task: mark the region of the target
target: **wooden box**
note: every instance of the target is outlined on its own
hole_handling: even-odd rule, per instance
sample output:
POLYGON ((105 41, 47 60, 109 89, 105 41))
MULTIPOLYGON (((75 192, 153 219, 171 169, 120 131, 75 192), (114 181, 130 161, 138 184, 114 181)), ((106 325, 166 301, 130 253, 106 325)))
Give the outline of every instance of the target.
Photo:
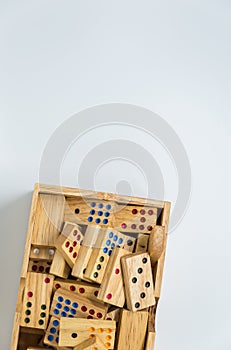
MULTIPOLYGON (((12 335, 11 350, 42 349, 48 348, 71 349, 90 349, 90 343, 101 344, 93 347, 101 349, 102 341, 85 341, 86 345, 79 345, 75 347, 50 347, 44 344, 44 335, 51 319, 49 311, 54 293, 53 281, 59 280, 58 272, 53 273, 51 267, 55 256, 57 260, 56 268, 60 269, 62 277, 70 275, 74 262, 70 261, 70 265, 63 265, 63 258, 57 251, 57 240, 63 228, 65 221, 74 224, 84 230, 107 229, 111 228, 136 240, 135 253, 146 254, 150 257, 152 276, 154 284, 154 298, 155 304, 141 311, 134 312, 126 306, 122 312, 118 313, 118 308, 110 308, 108 314, 117 324, 114 349, 126 350, 133 349, 149 350, 154 349, 156 308, 160 297, 162 279, 166 247, 166 241, 170 209, 169 202, 118 195, 114 194, 41 184, 36 184, 34 190, 25 248, 12 335), (140 339, 130 341, 129 333, 138 333, 140 339), (139 335, 141 323, 145 321, 144 334, 139 335)), ((122 258, 125 271, 128 263, 129 269, 129 246, 127 255, 122 258)), ((87 253, 92 247, 91 242, 84 247, 83 255, 86 259, 87 253)), ((132 302, 132 296, 126 290, 126 297, 132 302)), ((96 286, 100 287, 101 280, 96 280, 96 286)), ((95 251, 101 247, 93 245, 95 251)), ((105 298, 105 294, 102 289, 100 293, 105 298)), ((65 329, 66 320, 62 321, 65 329)), ((77 279, 72 277, 74 283, 77 279)), ((88 283, 86 277, 84 283, 88 283)))

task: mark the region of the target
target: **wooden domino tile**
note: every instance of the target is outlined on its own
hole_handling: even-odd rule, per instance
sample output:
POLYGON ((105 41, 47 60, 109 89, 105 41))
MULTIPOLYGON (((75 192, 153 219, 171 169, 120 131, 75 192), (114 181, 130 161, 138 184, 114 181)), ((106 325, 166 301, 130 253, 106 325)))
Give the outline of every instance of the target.
POLYGON ((147 337, 146 343, 145 350, 152 350, 154 349, 155 339, 155 334, 156 336, 155 332, 148 332, 147 337))
POLYGON ((63 257, 58 250, 56 250, 54 256, 53 260, 50 267, 50 273, 54 275, 59 277, 66 278, 69 276, 71 270, 69 266, 66 262, 66 261, 63 257))
POLYGON ((76 260, 73 268, 71 273, 72 275, 73 276, 81 279, 87 281, 91 281, 85 276, 87 266, 89 262, 93 249, 93 248, 82 245, 81 244, 79 251, 78 256, 76 260))
POLYGON ((44 339, 44 343, 51 346, 58 346, 59 340, 59 339, 60 319, 59 319, 55 317, 51 317, 50 320, 49 324, 46 331, 44 339))
POLYGON ((106 272, 104 275, 102 283, 100 287, 98 298, 103 301, 119 307, 123 307, 125 302, 124 281, 123 283, 122 269, 120 259, 124 256, 130 254, 127 250, 119 248, 114 248, 107 266, 106 272))
POLYGON ((99 337, 95 336, 93 337, 88 339, 84 341, 78 345, 73 348, 73 350, 105 350, 107 349, 104 344, 99 337))
POLYGON ((144 309, 152 305, 155 305, 154 289, 153 284, 152 270, 151 265, 150 258, 148 253, 138 253, 122 257, 121 260, 123 270, 123 274, 125 286, 125 292, 127 305, 128 309, 134 312, 140 310, 144 309))
POLYGON ((65 199, 63 195, 43 194, 42 193, 38 195, 37 202, 37 208, 34 219, 34 223, 33 227, 31 243, 35 245, 48 246, 53 246, 61 230, 64 214, 64 209, 65 199))
POLYGON ((45 329, 47 325, 49 314, 50 301, 51 297, 53 281, 54 277, 48 274, 43 274, 28 272, 26 280, 23 301, 21 317, 21 321, 20 325, 24 327, 32 327, 38 329, 45 329))
POLYGON ((112 251, 115 247, 119 248, 123 248, 129 251, 133 251, 135 244, 135 238, 125 235, 113 229, 107 229, 101 231, 96 241, 95 246, 92 251, 85 273, 85 277, 97 283, 101 283, 110 257, 112 253, 112 251))
POLYGON ((121 317, 119 325, 118 338, 116 349, 119 350, 143 350, 145 341, 146 332, 148 316, 148 312, 143 311, 133 312, 123 309, 121 313, 121 317))
POLYGON ((167 235, 165 231, 165 227, 163 226, 156 225, 150 235, 149 243, 148 248, 152 265, 154 265, 158 260, 161 256, 164 251, 166 243, 167 235))
POLYGON ((64 214, 65 221, 68 221, 84 225, 98 225, 102 227, 111 227, 114 219, 113 210, 114 212, 114 202, 105 201, 96 199, 91 199, 79 197, 75 198, 71 197, 66 199, 66 203, 65 207, 64 214))
POLYGON ((148 247, 149 239, 150 236, 146 234, 138 234, 136 245, 135 253, 136 252, 146 252, 148 251, 148 247))
POLYGON ((78 295, 81 295, 92 300, 98 300, 97 298, 99 291, 99 286, 95 284, 91 284, 86 282, 80 281, 71 280, 55 279, 53 286, 54 291, 60 288, 65 289, 78 295))
POLYGON ((80 247, 79 252, 72 270, 72 275, 81 279, 86 280, 90 280, 85 276, 85 272, 94 246, 98 236, 101 230, 101 226, 88 226, 85 232, 82 244, 80 247))
POLYGON ((157 208, 143 206, 145 207, 129 205, 125 206, 118 204, 116 208, 115 216, 114 220, 113 227, 122 232, 150 233, 156 223, 157 217, 157 208))
POLYGON ((30 259, 41 260, 46 260, 44 261, 52 260, 54 255, 55 251, 54 247, 50 247, 42 246, 32 245, 31 248, 30 255, 30 259))
POLYGON ((92 318, 97 319, 104 319, 106 315, 108 307, 103 303, 99 301, 93 300, 90 299, 64 289, 60 288, 55 292, 50 310, 51 316, 58 318, 63 317, 67 317, 71 318, 74 317, 78 317, 92 319, 92 318))
POLYGON ((73 267, 77 257, 83 238, 82 230, 78 225, 70 223, 65 223, 65 225, 62 232, 56 241, 55 246, 66 261, 71 268, 73 267))
POLYGON ((80 344, 87 339, 97 336, 103 343, 106 349, 113 349, 114 347, 115 336, 116 326, 116 322, 108 320, 92 320, 73 318, 72 319, 68 318, 61 318, 60 325, 59 346, 69 346, 74 347, 80 344))
POLYGON ((50 273, 51 262, 50 260, 46 261, 40 260, 30 260, 28 266, 28 272, 46 273, 50 273))

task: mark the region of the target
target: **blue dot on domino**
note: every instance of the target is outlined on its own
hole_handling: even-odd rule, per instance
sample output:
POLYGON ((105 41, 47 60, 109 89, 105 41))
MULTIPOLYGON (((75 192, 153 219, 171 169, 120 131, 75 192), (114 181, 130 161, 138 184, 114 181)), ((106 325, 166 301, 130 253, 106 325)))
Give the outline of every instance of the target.
POLYGON ((65 312, 69 312, 70 310, 68 306, 65 306, 64 309, 65 312))
POLYGON ((58 320, 55 320, 54 319, 53 324, 56 328, 59 324, 59 321, 58 320))
POLYGON ((112 250, 115 246, 115 244, 113 242, 111 245, 112 250))
POLYGON ((54 311, 53 311, 55 315, 58 315, 59 314, 59 310, 58 309, 54 309, 54 311))
POLYGON ((78 303, 74 302, 72 304, 73 309, 74 308, 78 308, 78 303))
POLYGON ((103 215, 103 212, 102 211, 98 211, 98 215, 101 216, 103 215))
POLYGON ((54 336, 52 335, 48 335, 48 341, 53 341, 54 340, 54 336))
POLYGON ((95 210, 91 209, 93 210, 90 210, 90 214, 93 215, 95 214, 95 210))
POLYGON ((56 329, 57 328, 53 327, 50 329, 50 333, 55 334, 56 333, 56 329))
POLYGON ((98 217, 95 221, 97 224, 100 223, 100 219, 98 217))
POLYGON ((75 315, 76 314, 76 310, 75 309, 71 309, 70 311, 72 315, 75 315))
POLYGON ((107 210, 110 210, 111 209, 111 205, 109 204, 107 204, 106 207, 107 210))
POLYGON ((107 224, 108 222, 107 218, 106 220, 105 218, 103 221, 103 224, 107 224))
POLYGON ((108 248, 104 247, 106 248, 103 248, 103 252, 106 253, 108 252, 108 248))
POLYGON ((107 246, 110 246, 111 242, 110 240, 107 240, 106 243, 107 246))
POLYGON ((110 213, 109 212, 105 212, 104 215, 105 217, 109 217, 110 215, 110 213))
POLYGON ((123 243, 123 239, 121 238, 119 238, 118 243, 121 244, 123 243))
POLYGON ((93 218, 92 217, 88 217, 88 222, 92 222, 93 220, 93 218))
POLYGON ((56 342, 58 345, 59 341, 59 337, 56 338, 56 342))
POLYGON ((91 204, 91 207, 95 207, 96 205, 95 201, 94 203, 93 201, 91 204))
POLYGON ((118 240, 118 236, 116 234, 113 238, 114 241, 116 242, 118 240))
POLYGON ((58 299, 59 302, 63 302, 63 297, 61 296, 59 296, 58 299))
POLYGON ((113 232, 110 232, 109 234, 109 238, 112 238, 113 236, 113 232))
POLYGON ((65 302, 66 305, 70 305, 71 303, 72 302, 68 299, 66 299, 65 302))
POLYGON ((56 304, 56 308, 61 309, 62 308, 62 304, 58 303, 56 304))
POLYGON ((108 253, 109 256, 111 256, 112 252, 112 250, 109 250, 108 253))
POLYGON ((66 317, 67 316, 66 312, 62 312, 61 315, 61 317, 66 317))
POLYGON ((101 202, 99 205, 98 203, 98 208, 103 208, 103 204, 101 202))

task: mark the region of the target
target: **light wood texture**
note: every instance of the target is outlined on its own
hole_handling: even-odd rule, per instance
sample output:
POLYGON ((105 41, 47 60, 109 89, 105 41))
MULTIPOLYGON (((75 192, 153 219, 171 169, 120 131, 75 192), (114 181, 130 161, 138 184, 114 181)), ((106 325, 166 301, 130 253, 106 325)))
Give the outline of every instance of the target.
POLYGON ((87 339, 96 336, 98 336, 103 343, 107 349, 113 349, 114 345, 116 325, 116 321, 102 320, 94 320, 71 318, 61 318, 60 323, 60 327, 59 346, 70 346, 74 347, 80 344, 87 339))
POLYGON ((48 274, 43 274, 28 272, 26 280, 25 287, 22 309, 21 320, 20 325, 24 327, 32 327, 38 329, 44 329, 46 328, 49 315, 49 309, 53 283, 54 277, 48 274))
POLYGON ((84 341, 80 344, 73 348, 75 349, 72 350, 105 350, 107 349, 104 344, 100 339, 99 337, 95 336, 96 337, 90 338, 84 341))
POLYGON ((21 312, 22 306, 23 301, 24 293, 26 278, 20 278, 20 282, 19 287, 17 301, 16 308, 16 312, 19 313, 21 312))
POLYGON ((66 261, 63 257, 58 250, 56 250, 54 256, 52 263, 50 267, 50 273, 54 275, 59 277, 66 278, 68 277, 70 272, 70 268, 66 261))
POLYGON ((59 339, 60 321, 59 319, 55 317, 51 317, 50 320, 48 327, 47 327, 44 339, 44 344, 46 344, 52 346, 58 346, 59 339))
POLYGON ((106 270, 107 264, 109 260, 109 256, 106 252, 105 254, 102 248, 93 248, 84 274, 85 278, 86 278, 96 283, 101 283, 105 272, 106 270))
POLYGON ((134 248, 135 244, 135 238, 126 235, 121 233, 114 229, 108 228, 110 229, 102 229, 99 233, 93 249, 89 260, 87 266, 85 273, 85 277, 95 282, 100 284, 102 282, 107 266, 110 256, 115 246, 120 247, 132 252, 134 248))
MULTIPOLYGON (((155 297, 158 298, 160 297, 162 282, 163 277, 163 273, 165 258, 166 251, 167 239, 165 241, 165 246, 163 252, 156 265, 155 270, 154 276, 155 292, 155 297)), ((169 202, 165 202, 162 214, 161 222, 161 226, 163 226, 165 227, 165 231, 167 234, 168 230, 168 226, 170 213, 170 209, 171 205, 169 202)))
POLYGON ((145 345, 145 350, 154 350, 155 341, 155 337, 156 333, 154 332, 148 332, 147 336, 146 347, 145 345))
MULTIPOLYGON (((31 209, 30 214, 28 227, 26 241, 24 252, 23 262, 22 266, 21 275, 22 278, 26 278, 28 265, 29 261, 30 247, 31 249, 32 233, 34 228, 34 224, 36 215, 38 198, 38 185, 37 183, 34 187, 34 190, 32 200, 31 209)), ((10 350, 14 350, 13 348, 10 350)))
POLYGON ((89 281, 89 278, 86 277, 85 274, 88 263, 92 253, 93 248, 82 245, 81 244, 79 251, 79 253, 72 270, 72 276, 77 277, 84 280, 89 281))
POLYGON ((98 200, 97 198, 77 197, 67 197, 66 200, 65 211, 64 215, 65 221, 73 222, 74 223, 84 225, 97 225, 103 227, 112 227, 113 217, 113 209, 114 203, 103 200, 98 200))
POLYGON ((30 260, 29 263, 28 268, 28 272, 48 273, 49 275, 50 271, 51 261, 37 260, 30 260))
POLYGON ((135 251, 138 253, 139 252, 147 252, 148 248, 149 237, 150 237, 149 235, 145 234, 138 234, 137 240, 136 247, 135 251))
POLYGON ((136 240, 135 238, 117 231, 116 229, 110 228, 104 229, 106 228, 102 228, 99 232, 97 236, 97 238, 94 245, 94 248, 107 248, 108 250, 112 250, 115 246, 123 248, 131 252, 133 252, 135 245, 136 240))
POLYGON ((165 202, 163 201, 146 198, 126 196, 127 195, 119 195, 111 193, 105 192, 98 192, 90 190, 84 190, 76 188, 65 187, 61 186, 44 184, 39 183, 35 185, 38 187, 39 193, 54 194, 58 195, 63 195, 67 197, 75 197, 82 196, 93 199, 96 198, 99 200, 115 200, 119 203, 129 204, 140 205, 154 206, 158 208, 163 208, 165 202))
POLYGON ((156 223, 157 215, 157 208, 152 208, 154 207, 128 205, 128 206, 121 205, 117 205, 115 215, 114 213, 115 220, 113 224, 113 227, 122 232, 150 233, 156 223))
POLYGON ((18 342, 19 334, 20 324, 21 314, 18 312, 16 312, 14 318, 14 323, 12 333, 11 341, 10 350, 16 350, 18 346, 18 342))
POLYGON ((133 312, 123 309, 121 313, 121 318, 119 324, 118 343, 116 347, 117 350, 143 350, 145 340, 147 324, 148 317, 148 313, 144 311, 133 312))
POLYGON ((80 247, 80 243, 81 244, 83 240, 83 236, 81 227, 75 224, 69 223, 70 222, 65 222, 64 228, 55 243, 55 246, 60 253, 66 261, 68 265, 72 268, 77 258, 80 247))
POLYGON ((92 300, 94 300, 98 301, 99 286, 95 284, 87 283, 87 282, 71 280, 55 279, 54 283, 53 288, 54 291, 60 288, 70 291, 78 295, 81 295, 92 300))
POLYGON ((122 269, 120 259, 124 256, 130 254, 127 250, 119 248, 113 249, 106 271, 99 291, 98 299, 111 304, 119 307, 123 307, 125 302, 125 295, 123 278, 122 273, 122 269))
POLYGON ((80 245, 79 253, 75 262, 74 266, 72 270, 72 275, 81 279, 86 280, 90 280, 85 276, 85 272, 92 252, 92 247, 94 246, 101 228, 100 226, 96 226, 96 227, 92 226, 88 226, 85 232, 83 240, 81 247, 80 245))
POLYGON ((127 305, 128 309, 135 312, 136 311, 141 310, 155 304, 155 303, 152 272, 150 258, 148 253, 138 253, 126 256, 121 258, 125 288, 125 292, 127 305))
POLYGON ((85 318, 89 317, 94 318, 99 320, 105 318, 107 311, 108 307, 104 303, 84 297, 73 292, 68 291, 65 289, 60 288, 55 292, 50 310, 50 315, 58 318, 68 316, 78 317, 85 318))
POLYGON ((61 195, 39 194, 37 204, 36 212, 34 220, 34 224, 32 236, 32 244, 49 246, 53 247, 58 236, 61 230, 61 226, 63 222, 64 208, 65 201, 65 197, 61 195))
POLYGON ((99 234, 102 229, 101 227, 96 225, 97 226, 87 226, 87 228, 85 232, 82 245, 89 247, 94 247, 99 234))
POLYGON ((55 250, 53 247, 40 246, 36 245, 32 245, 31 247, 30 254, 30 259, 43 260, 47 261, 50 260, 50 261, 52 260, 54 256, 55 250))
POLYGON ((165 227, 163 226, 156 225, 150 235, 148 247, 148 250, 150 257, 152 265, 154 265, 158 260, 161 256, 166 246, 167 233, 165 231, 165 227))

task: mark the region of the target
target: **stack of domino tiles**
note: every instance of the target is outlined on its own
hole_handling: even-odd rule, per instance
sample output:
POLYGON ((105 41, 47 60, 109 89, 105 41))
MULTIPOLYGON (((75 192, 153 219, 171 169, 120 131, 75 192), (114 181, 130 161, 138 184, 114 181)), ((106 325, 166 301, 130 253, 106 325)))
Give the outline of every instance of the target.
POLYGON ((61 218, 59 217, 60 205, 55 202, 55 198, 45 198, 44 206, 48 200, 48 209, 56 212, 56 216, 44 209, 48 220, 55 216, 59 223, 57 230, 51 244, 46 237, 48 233, 42 221, 36 231, 36 238, 30 241, 30 250, 26 273, 20 287, 21 303, 18 303, 19 331, 19 345, 11 350, 63 349, 86 350, 116 349, 121 350, 153 350, 155 337, 155 318, 157 305, 159 298, 165 253, 170 204, 163 205, 161 211, 158 206, 139 198, 132 197, 132 201, 125 203, 115 196, 106 200, 98 199, 96 193, 90 196, 65 197, 61 218))

